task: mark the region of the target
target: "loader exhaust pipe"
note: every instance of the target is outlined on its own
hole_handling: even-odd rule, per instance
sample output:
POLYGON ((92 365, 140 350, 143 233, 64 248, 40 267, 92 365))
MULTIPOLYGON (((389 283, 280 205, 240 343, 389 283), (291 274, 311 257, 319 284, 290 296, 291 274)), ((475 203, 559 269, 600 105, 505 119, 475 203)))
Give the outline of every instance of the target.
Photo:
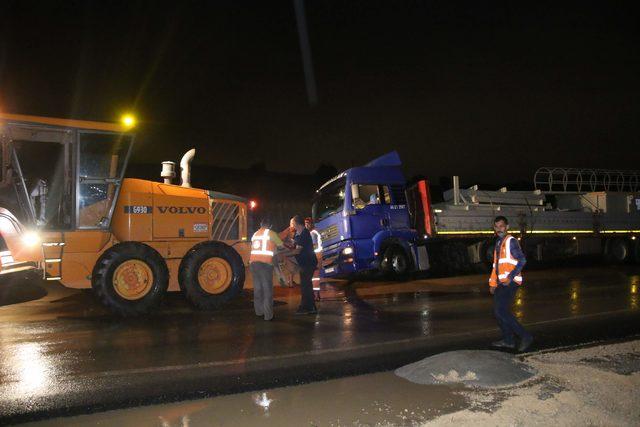
POLYGON ((191 172, 190 169, 190 164, 194 157, 196 152, 194 148, 185 153, 182 158, 180 162, 181 174, 181 186, 191 188, 190 179, 191 172))

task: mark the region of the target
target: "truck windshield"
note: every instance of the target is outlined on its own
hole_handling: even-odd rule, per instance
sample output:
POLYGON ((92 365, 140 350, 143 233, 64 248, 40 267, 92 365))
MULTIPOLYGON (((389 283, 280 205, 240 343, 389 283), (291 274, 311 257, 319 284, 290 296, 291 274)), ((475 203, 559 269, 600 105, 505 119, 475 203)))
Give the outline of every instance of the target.
POLYGON ((336 181, 321 190, 318 191, 314 200, 312 208, 312 214, 315 221, 319 221, 343 209, 345 197, 345 191, 346 179, 343 178, 336 181))

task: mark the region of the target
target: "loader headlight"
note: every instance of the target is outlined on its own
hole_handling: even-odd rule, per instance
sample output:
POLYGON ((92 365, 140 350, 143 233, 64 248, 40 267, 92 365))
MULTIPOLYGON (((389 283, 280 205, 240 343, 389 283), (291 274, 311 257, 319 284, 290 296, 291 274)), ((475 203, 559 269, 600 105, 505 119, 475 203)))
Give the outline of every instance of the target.
POLYGON ((343 249, 342 252, 343 255, 350 255, 354 252, 352 247, 347 247, 343 249))
POLYGON ((24 233, 21 239, 23 244, 26 246, 31 247, 38 245, 40 242, 40 236, 35 232, 28 232, 24 233))

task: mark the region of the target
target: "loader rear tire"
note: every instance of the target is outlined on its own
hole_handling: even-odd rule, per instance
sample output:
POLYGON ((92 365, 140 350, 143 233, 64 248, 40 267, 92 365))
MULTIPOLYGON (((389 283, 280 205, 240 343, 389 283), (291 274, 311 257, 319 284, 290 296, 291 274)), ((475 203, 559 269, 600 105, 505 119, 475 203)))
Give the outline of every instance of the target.
POLYGON ((232 299, 242 292, 245 278, 245 267, 241 257, 232 247, 220 242, 209 241, 197 244, 187 252, 180 265, 178 278, 180 287, 188 301, 197 308, 205 310, 215 309, 232 299))
POLYGON ((123 242, 108 249, 98 260, 93 270, 92 277, 92 287, 98 299, 110 310, 122 316, 133 316, 148 313, 159 305, 168 287, 169 274, 165 261, 157 251, 147 245, 137 242, 123 242))

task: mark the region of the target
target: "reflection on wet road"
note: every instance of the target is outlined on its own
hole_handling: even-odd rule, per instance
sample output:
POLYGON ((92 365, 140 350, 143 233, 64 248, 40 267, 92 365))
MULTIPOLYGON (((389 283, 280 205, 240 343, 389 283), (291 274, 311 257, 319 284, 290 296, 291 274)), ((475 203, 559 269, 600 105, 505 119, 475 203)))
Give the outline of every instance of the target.
MULTIPOLYGON (((28 412, 38 418, 47 413, 78 412, 95 405, 101 408, 240 391, 392 368, 434 352, 460 348, 481 348, 498 335, 492 312, 492 301, 486 289, 486 277, 482 275, 395 283, 385 282, 364 283, 349 287, 325 286, 318 316, 295 316, 299 290, 276 288, 275 321, 264 322, 253 314, 250 292, 230 306, 215 312, 197 312, 190 309, 179 295, 171 295, 157 314, 134 319, 117 319, 105 312, 93 299, 90 293, 64 289, 55 284, 42 285, 49 295, 31 301, 0 306, 0 408, 5 419, 22 419, 28 412)), ((538 347, 640 332, 638 301, 640 269, 636 267, 589 267, 528 272, 526 285, 517 292, 513 312, 536 334, 538 347)))

